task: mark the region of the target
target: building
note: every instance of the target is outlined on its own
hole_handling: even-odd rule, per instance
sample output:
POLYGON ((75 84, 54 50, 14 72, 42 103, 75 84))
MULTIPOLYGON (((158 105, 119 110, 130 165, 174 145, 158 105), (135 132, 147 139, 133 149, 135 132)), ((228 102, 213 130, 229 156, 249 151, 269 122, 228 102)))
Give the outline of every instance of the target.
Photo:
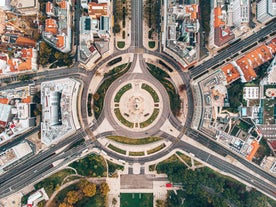
POLYGON ((37 14, 37 13, 39 10, 39 4, 38 0, 16 0, 17 4, 15 6, 17 10, 21 13, 25 15, 33 15, 37 14))
POLYGON ((242 23, 248 23, 250 18, 250 4, 249 0, 231 0, 230 3, 232 11, 231 13, 228 13, 229 16, 232 15, 232 22, 235 27, 240 27, 242 23))
POLYGON ((82 16, 80 19, 80 41, 78 58, 81 63, 83 63, 86 68, 90 68, 101 56, 94 44, 94 41, 93 34, 98 26, 98 21, 96 20, 92 20, 90 17, 86 16, 82 16))
POLYGON ((11 119, 11 106, 7 104, 4 104, 0 103, 0 128, 5 128, 9 120, 10 121, 11 119))
POLYGON ((35 126, 36 122, 35 118, 33 114, 34 108, 34 104, 32 104, 31 97, 35 92, 34 84, 28 86, 5 90, 0 91, 0 120, 1 118, 0 125, 1 123, 0 144, 1 144, 14 137, 18 135, 35 126))
POLYGON ((10 10, 11 9, 10 0, 1 0, 0 3, 0 9, 5 10, 10 10))
POLYGON ((200 26, 198 19, 198 4, 193 4, 173 3, 173 1, 168 1, 167 16, 165 20, 165 31, 163 34, 163 38, 165 38, 165 41, 163 41, 165 44, 164 51, 170 55, 184 66, 186 65, 193 64, 198 58, 198 49, 199 37, 198 33, 200 26))
POLYGON ((70 78, 66 78, 53 81, 43 82, 41 85, 41 96, 42 112, 41 135, 41 141, 48 146, 55 143, 73 133, 80 128, 77 112, 77 99, 79 91, 80 86, 80 82, 70 78))
POLYGON ((243 99, 248 100, 255 99, 259 99, 259 87, 244 87, 243 90, 243 99))
POLYGON ((276 17, 276 0, 261 0, 257 2, 257 20, 262 23, 266 22, 270 20, 275 17, 276 17))
POLYGON ((108 16, 110 12, 109 11, 109 5, 106 3, 100 3, 90 2, 88 5, 88 12, 89 16, 93 19, 98 19, 102 16, 108 16))
POLYGON ((228 64, 223 67, 222 68, 221 70, 223 71, 225 76, 226 76, 227 82, 229 84, 235 81, 240 78, 240 74, 236 67, 232 64, 230 63, 228 64))
POLYGON ((71 51, 71 26, 72 22, 71 17, 71 11, 70 13, 71 6, 70 1, 64 0, 57 0, 55 6, 53 3, 49 2, 46 3, 46 13, 48 17, 45 21, 45 27, 43 33, 42 31, 42 36, 45 41, 53 47, 60 51, 64 53, 67 53, 71 51))
POLYGON ((11 148, 8 149, 3 152, 0 153, 0 173, 6 171, 6 168, 14 163, 27 157, 33 154, 34 152, 32 148, 33 147, 31 142, 27 141, 24 141, 11 148))
POLYGON ((231 30, 229 25, 228 27, 226 23, 227 21, 227 14, 225 9, 221 6, 218 6, 214 8, 214 44, 219 47, 232 40, 236 37, 235 36, 231 30))

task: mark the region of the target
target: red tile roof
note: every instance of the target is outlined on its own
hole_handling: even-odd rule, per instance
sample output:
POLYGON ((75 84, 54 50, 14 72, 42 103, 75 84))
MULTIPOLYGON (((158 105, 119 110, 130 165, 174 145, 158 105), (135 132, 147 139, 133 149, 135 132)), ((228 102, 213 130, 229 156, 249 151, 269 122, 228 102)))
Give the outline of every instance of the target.
POLYGON ((240 79, 240 75, 237 69, 230 63, 226 65, 222 68, 222 70, 224 73, 227 79, 227 83, 230 83, 238 79, 239 77, 240 79))
POLYGON ((267 142, 270 147, 273 151, 276 151, 276 139, 271 140, 273 139, 268 139, 267 142))
POLYGON ((215 27, 219 27, 225 24, 224 20, 223 22, 221 18, 222 14, 222 10, 221 7, 217 7, 215 8, 214 9, 214 14, 215 18, 214 21, 214 25, 215 27))
POLYGON ((104 16, 108 15, 108 7, 107 3, 103 3, 99 4, 94 2, 90 2, 88 5, 88 12, 90 16, 96 18, 100 18, 100 16, 104 16))
POLYGON ((259 143, 255 140, 253 140, 251 144, 252 148, 252 149, 249 155, 246 156, 246 157, 249 161, 253 161, 251 160, 255 157, 254 156, 259 148, 260 147, 259 143))
POLYGON ((36 45, 36 41, 32 39, 25 37, 18 37, 16 41, 16 44, 20 46, 30 46, 35 47, 36 45))
POLYGON ((58 31, 58 27, 57 23, 55 19, 49 18, 50 19, 46 19, 45 22, 45 32, 48 32, 53 34, 56 35, 58 31))

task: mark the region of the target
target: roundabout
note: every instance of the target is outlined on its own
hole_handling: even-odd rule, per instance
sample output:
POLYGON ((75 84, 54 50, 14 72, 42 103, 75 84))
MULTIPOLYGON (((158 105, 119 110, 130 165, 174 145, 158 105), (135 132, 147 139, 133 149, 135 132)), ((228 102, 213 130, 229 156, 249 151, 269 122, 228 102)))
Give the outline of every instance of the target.
POLYGON ((113 82, 108 89, 105 95, 103 110, 99 119, 103 121, 104 117, 112 127, 113 132, 119 135, 134 138, 141 138, 149 136, 153 136, 157 134, 167 118, 170 116, 170 106, 168 93, 161 83, 150 74, 147 69, 142 55, 138 55, 134 55, 131 67, 128 72, 113 82))
POLYGON ((134 79, 119 86, 114 92, 113 97, 111 101, 111 108, 112 114, 117 124, 127 129, 137 131, 142 131, 154 126, 160 117, 163 111, 163 101, 160 92, 153 85, 148 82, 144 80, 138 79, 134 79))

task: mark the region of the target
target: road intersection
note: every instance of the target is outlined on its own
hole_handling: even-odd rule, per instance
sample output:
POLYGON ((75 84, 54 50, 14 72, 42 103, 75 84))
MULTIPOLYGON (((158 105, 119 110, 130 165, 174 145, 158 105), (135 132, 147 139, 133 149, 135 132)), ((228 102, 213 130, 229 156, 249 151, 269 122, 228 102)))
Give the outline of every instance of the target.
MULTIPOLYGON (((88 86, 84 88, 81 95, 82 101, 80 106, 81 110, 80 118, 85 126, 74 134, 48 149, 13 167, 6 173, 0 176, 0 198, 5 197, 39 180, 43 177, 53 172, 63 165, 67 164, 71 161, 78 158, 84 149, 95 147, 105 152, 108 156, 118 160, 123 160, 131 164, 139 162, 141 165, 162 158, 170 151, 179 149, 192 154, 205 163, 239 179, 264 192, 270 196, 275 198, 276 186, 276 178, 272 175, 264 171, 254 164, 243 159, 242 157, 223 147, 213 140, 198 132, 190 128, 194 109, 193 94, 189 84, 191 78, 198 76, 230 56, 228 54, 234 54, 255 42, 259 38, 269 34, 275 30, 276 26, 276 22, 271 23, 261 31, 256 33, 244 40, 237 43, 200 65, 190 69, 189 73, 183 72, 180 65, 167 55, 156 51, 149 51, 143 47, 142 11, 143 5, 143 0, 132 0, 132 20, 135 22, 132 24, 131 45, 129 49, 117 51, 101 61, 90 71, 79 68, 49 70, 28 75, 32 78, 39 77, 43 77, 35 81, 35 84, 39 84, 44 81, 68 76, 80 79, 87 86, 95 74, 97 70, 113 59, 127 53, 134 53, 134 58, 130 70, 123 76, 112 83, 107 92, 104 104, 104 109, 99 118, 92 123, 88 122, 87 116, 88 86), (141 79, 149 82, 157 87, 164 101, 162 116, 154 126, 146 131, 138 132, 133 132, 120 127, 116 124, 110 110, 111 99, 116 88, 121 84, 120 80, 127 81, 135 79, 141 79), (186 101, 188 105, 188 114, 183 124, 173 115, 170 109, 169 97, 163 85, 149 73, 145 60, 141 51, 151 55, 173 66, 187 88, 186 92, 188 97, 186 101), (98 140, 109 135, 119 135, 123 136, 134 137, 141 137, 157 135, 171 141, 172 144, 165 149, 154 154, 142 157, 133 157, 121 155, 100 144, 98 140), (167 119, 178 132, 178 136, 175 137, 166 132, 159 130, 167 119), (203 150, 184 141, 182 136, 187 136, 207 147, 216 153, 210 153, 203 150), (113 130, 100 132, 95 136, 91 136, 103 122, 106 118, 112 126, 113 130), (249 169, 255 172, 255 174, 240 168, 222 158, 228 156, 232 157, 249 169), (78 146, 70 149, 77 142, 90 135, 91 140, 86 140, 84 144, 78 146), (138 63, 143 73, 135 73, 134 70, 138 63), (52 163, 58 160, 63 160, 58 166, 52 166, 52 163), (68 148, 62 152, 58 152, 57 150, 64 147, 68 148)), ((7 86, 11 88, 18 86, 22 86, 22 82, 7 86)), ((27 81, 23 84, 33 83, 33 81, 27 81)), ((1 79, 3 82, 8 79, 1 79)))

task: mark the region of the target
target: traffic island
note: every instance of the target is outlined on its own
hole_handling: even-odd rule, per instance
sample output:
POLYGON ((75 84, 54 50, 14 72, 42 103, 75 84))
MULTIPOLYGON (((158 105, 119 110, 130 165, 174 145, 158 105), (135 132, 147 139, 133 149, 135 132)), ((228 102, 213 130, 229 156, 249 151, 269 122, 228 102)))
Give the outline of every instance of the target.
POLYGON ((132 80, 128 82, 123 84, 122 84, 116 89, 112 99, 111 100, 111 107, 114 114, 114 118, 117 123, 127 129, 133 129, 136 131, 141 131, 153 126, 157 121, 160 118, 163 104, 161 96, 159 92, 156 87, 149 83, 143 80, 132 80))

